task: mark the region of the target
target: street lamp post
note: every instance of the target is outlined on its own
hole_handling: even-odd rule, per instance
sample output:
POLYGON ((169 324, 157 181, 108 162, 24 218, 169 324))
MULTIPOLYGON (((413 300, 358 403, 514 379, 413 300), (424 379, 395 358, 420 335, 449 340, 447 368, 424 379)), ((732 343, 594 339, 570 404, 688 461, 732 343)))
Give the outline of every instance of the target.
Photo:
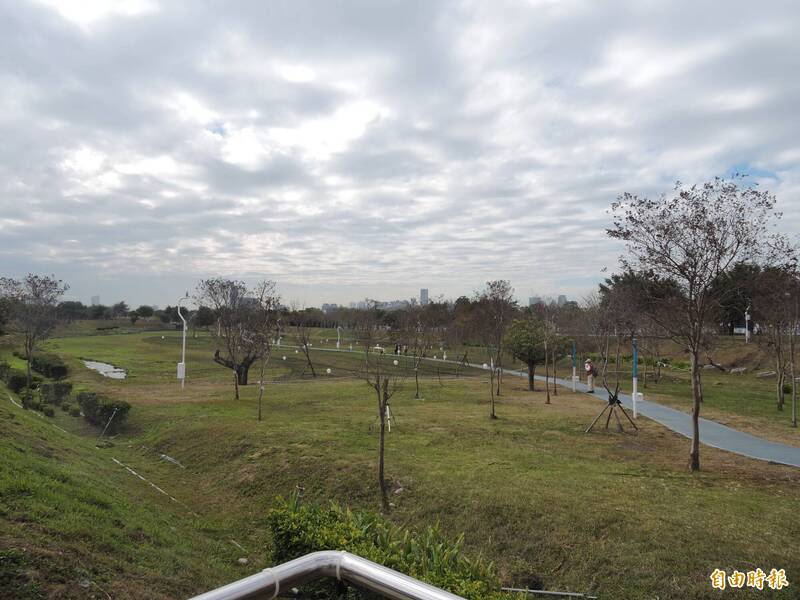
POLYGON ((183 390, 185 385, 185 360, 186 344, 187 322, 181 312, 181 301, 188 299, 188 291, 185 297, 179 298, 177 305, 177 313, 183 324, 182 341, 182 350, 181 361, 177 366, 177 377, 181 382, 181 390, 183 390))
POLYGON ((341 326, 337 326, 337 337, 336 348, 339 349, 340 347, 340 340, 341 326))
POLYGON ((745 311, 745 343, 749 343, 750 339, 750 322, 751 318, 750 311, 750 307, 749 304, 745 311))

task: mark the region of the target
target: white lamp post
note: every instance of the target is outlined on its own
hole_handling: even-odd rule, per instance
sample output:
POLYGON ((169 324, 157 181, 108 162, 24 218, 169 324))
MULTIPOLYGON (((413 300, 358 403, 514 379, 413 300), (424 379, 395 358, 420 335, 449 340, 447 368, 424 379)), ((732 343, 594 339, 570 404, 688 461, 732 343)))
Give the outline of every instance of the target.
POLYGON ((185 384, 185 359, 186 343, 187 323, 181 312, 181 301, 188 299, 188 291, 185 297, 179 298, 177 305, 177 312, 179 317, 183 323, 182 342, 182 350, 181 361, 177 366, 177 377, 181 382, 181 388, 183 391, 185 384))
POLYGON ((750 309, 749 304, 745 311, 745 343, 749 343, 750 339, 750 324, 751 316, 749 311, 750 309))
POLYGON ((336 348, 339 349, 340 347, 340 339, 341 327, 339 326, 337 326, 337 337, 336 348))

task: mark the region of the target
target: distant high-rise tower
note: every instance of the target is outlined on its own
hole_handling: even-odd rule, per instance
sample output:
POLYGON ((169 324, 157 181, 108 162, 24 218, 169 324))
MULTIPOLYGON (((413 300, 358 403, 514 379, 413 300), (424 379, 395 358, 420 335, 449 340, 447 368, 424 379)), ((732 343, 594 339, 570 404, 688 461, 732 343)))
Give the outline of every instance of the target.
POLYGON ((427 288, 421 288, 420 291, 420 304, 423 305, 427 305, 429 301, 428 290, 427 288))
POLYGON ((533 306, 537 305, 542 304, 542 300, 541 297, 537 296, 532 296, 530 297, 529 298, 529 306, 533 306))
POLYGON ((91 304, 92 306, 96 306, 100 305, 100 296, 98 295, 96 295, 91 297, 91 304))
POLYGON ((564 295, 559 295, 558 298, 557 302, 558 306, 562 306, 566 304, 567 300, 567 297, 564 295))

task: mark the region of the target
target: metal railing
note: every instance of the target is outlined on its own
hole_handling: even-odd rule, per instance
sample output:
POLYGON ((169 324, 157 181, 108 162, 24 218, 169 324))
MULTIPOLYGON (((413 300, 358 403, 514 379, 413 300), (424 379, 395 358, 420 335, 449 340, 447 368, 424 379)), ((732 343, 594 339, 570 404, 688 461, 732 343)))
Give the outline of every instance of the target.
POLYGON ((274 599, 281 593, 290 591, 293 586, 324 577, 336 578, 393 600, 465 600, 460 597, 350 553, 339 551, 322 551, 309 554, 283 564, 263 570, 259 573, 197 596, 191 600, 219 600, 274 599))

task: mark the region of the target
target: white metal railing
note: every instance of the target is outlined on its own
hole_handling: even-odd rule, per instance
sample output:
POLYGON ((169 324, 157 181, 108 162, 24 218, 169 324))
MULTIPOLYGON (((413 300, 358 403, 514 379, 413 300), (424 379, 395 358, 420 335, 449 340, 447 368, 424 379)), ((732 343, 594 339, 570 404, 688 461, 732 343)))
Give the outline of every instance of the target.
POLYGON ((281 592, 287 592, 294 586, 311 580, 328 577, 351 583, 361 588, 377 593, 394 600, 465 600, 460 597, 355 555, 341 551, 322 551, 309 554, 283 564, 262 571, 256 574, 194 597, 192 600, 223 600, 268 599, 276 598, 281 592))

